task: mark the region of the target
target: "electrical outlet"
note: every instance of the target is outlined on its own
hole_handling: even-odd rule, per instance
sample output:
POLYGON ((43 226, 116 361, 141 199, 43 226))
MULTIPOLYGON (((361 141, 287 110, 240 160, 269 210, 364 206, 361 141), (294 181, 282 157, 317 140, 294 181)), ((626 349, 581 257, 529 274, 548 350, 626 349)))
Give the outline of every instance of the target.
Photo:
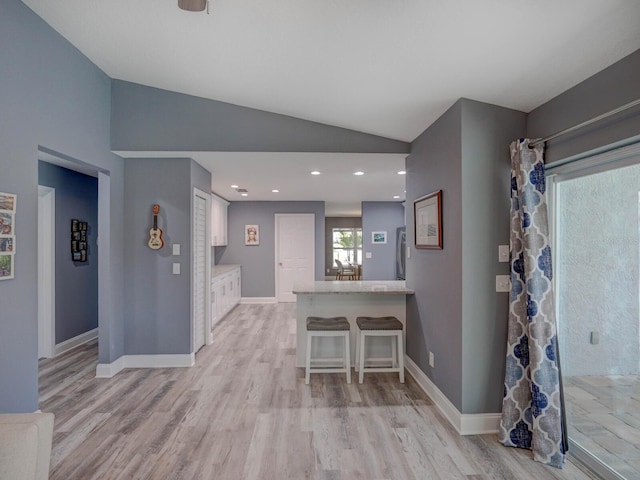
POLYGON ((509 262, 509 245, 499 245, 498 248, 498 261, 501 262, 509 262))
POLYGON ((174 275, 178 275, 181 273, 180 270, 180 263, 173 263, 172 268, 172 272, 174 275))
POLYGON ((510 276, 508 275, 496 275, 496 292, 509 292, 510 290, 510 276))
POLYGON ((434 356, 433 352, 429 352, 429 366, 433 368, 434 366, 434 356))

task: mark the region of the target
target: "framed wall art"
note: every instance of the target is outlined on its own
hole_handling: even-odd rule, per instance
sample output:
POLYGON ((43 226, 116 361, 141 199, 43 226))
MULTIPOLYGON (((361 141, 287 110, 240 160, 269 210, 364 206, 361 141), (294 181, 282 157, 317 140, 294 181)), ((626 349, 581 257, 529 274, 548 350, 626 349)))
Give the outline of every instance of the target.
POLYGON ((416 248, 431 249, 443 249, 442 230, 442 189, 419 198, 414 201, 414 221, 415 243, 416 248))
POLYGON ((372 232, 372 244, 386 244, 387 242, 387 232, 385 231, 374 231, 376 232, 372 232))
POLYGON ((245 225, 245 245, 259 245, 259 225, 245 225))

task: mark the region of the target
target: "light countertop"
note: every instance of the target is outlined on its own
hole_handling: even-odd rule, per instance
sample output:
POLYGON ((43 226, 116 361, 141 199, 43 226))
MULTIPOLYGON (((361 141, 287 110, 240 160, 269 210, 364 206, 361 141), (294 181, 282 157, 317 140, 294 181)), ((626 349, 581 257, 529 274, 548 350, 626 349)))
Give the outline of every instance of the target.
POLYGON ((212 277, 216 277, 222 275, 238 268, 242 266, 237 264, 232 264, 230 265, 216 265, 212 267, 211 274, 212 277))
POLYGON ((390 295, 411 295, 415 293, 413 290, 406 288, 405 281, 318 281, 314 282, 302 282, 293 284, 293 294, 349 294, 360 293, 390 295))

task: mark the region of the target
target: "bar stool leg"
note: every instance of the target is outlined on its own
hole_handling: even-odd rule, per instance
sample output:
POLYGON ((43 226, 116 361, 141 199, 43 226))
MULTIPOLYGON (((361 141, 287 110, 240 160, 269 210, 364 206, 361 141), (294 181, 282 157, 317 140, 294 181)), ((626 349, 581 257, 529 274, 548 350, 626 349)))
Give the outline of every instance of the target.
POLYGON ((397 368, 398 364, 398 353, 396 341, 396 337, 397 335, 393 334, 395 335, 391 337, 391 344, 392 352, 391 356, 392 360, 392 366, 393 368, 397 368))
POLYGON ((362 384, 364 379, 364 375, 365 347, 366 347, 365 340, 365 334, 364 330, 359 330, 360 344, 360 354, 358 362, 359 362, 359 383, 362 384))
POLYGON ((351 384, 351 373, 350 350, 350 332, 346 330, 344 337, 345 346, 344 347, 345 358, 344 360, 345 364, 346 372, 347 383, 351 384))
POLYGON ((306 351, 305 374, 305 384, 310 384, 311 356, 311 351, 312 339, 313 337, 308 331, 307 336, 307 347, 306 351))
POLYGON ((404 368, 404 359, 403 338, 403 334, 400 330, 397 335, 397 341, 398 345, 397 352, 398 350, 398 355, 399 373, 400 383, 405 383, 404 368))

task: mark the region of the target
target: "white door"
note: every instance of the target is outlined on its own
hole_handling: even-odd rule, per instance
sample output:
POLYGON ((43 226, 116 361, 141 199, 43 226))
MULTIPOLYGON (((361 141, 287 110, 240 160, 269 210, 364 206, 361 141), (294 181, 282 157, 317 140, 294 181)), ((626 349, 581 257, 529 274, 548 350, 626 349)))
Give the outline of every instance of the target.
POLYGON ((38 358, 50 358, 55 356, 55 189, 39 185, 38 190, 38 314, 38 358))
POLYGON ((208 195, 196 189, 194 193, 193 202, 193 244, 193 351, 196 352, 205 344, 207 327, 210 282, 210 278, 207 274, 208 269, 208 253, 210 242, 207 234, 208 230, 208 195))
POLYGON ((311 282, 315 280, 315 214, 275 214, 276 256, 276 293, 278 302, 296 302, 296 295, 292 293, 294 282, 311 282))

